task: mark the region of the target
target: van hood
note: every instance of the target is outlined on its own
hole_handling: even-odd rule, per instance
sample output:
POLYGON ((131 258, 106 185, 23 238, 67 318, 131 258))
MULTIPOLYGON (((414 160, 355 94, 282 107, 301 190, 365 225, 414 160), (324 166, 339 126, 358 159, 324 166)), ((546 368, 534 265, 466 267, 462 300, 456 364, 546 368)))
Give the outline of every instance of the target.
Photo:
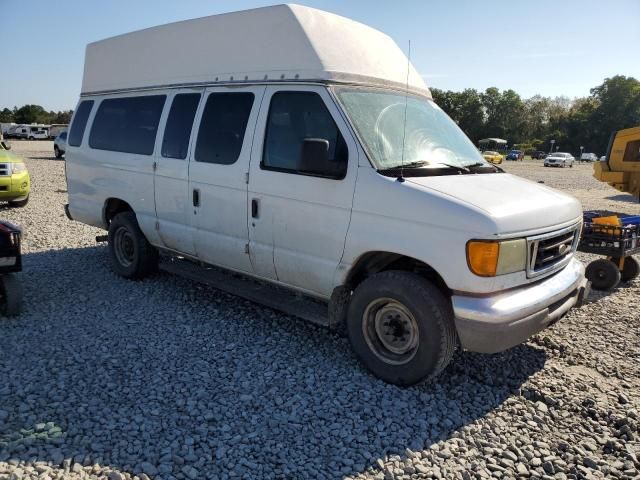
POLYGON ((548 229, 575 221, 582 217, 582 207, 578 200, 569 195, 534 182, 509 174, 498 173, 490 174, 455 175, 406 178, 406 182, 417 188, 435 191, 455 198, 485 212, 496 223, 497 233, 504 234, 529 232, 548 229))

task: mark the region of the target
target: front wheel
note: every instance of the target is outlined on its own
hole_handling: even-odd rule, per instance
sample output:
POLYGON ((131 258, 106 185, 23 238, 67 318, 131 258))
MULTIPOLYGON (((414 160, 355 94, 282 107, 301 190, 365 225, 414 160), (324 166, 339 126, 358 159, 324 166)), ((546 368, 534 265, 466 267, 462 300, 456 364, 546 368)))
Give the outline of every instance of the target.
POLYGON ((441 291, 428 281, 414 273, 399 271, 388 271, 373 275, 362 282, 356 289, 349 305, 347 331, 353 350, 367 368, 374 374, 385 381, 396 385, 407 386, 436 377, 448 365, 458 344, 450 302, 441 291))
POLYGON ((135 214, 131 212, 124 212, 115 216, 111 222, 108 231, 108 244, 114 272, 120 276, 129 279, 142 279, 156 271, 158 263, 158 254, 156 249, 149 243, 139 227, 135 214))
POLYGON ((58 160, 59 159, 62 157, 62 153, 58 147, 59 146, 54 146, 54 150, 55 156, 58 160))

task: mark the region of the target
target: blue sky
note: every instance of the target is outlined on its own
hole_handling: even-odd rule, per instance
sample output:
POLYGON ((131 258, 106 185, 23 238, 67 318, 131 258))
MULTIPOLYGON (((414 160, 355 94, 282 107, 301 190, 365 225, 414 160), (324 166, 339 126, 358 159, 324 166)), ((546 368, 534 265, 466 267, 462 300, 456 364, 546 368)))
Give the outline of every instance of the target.
MULTIPOLYGON (((493 86, 503 89, 512 88, 525 98, 537 93, 550 96, 584 96, 605 78, 617 74, 629 75, 640 79, 640 65, 638 49, 640 42, 640 0, 547 0, 525 1, 501 0, 400 0, 375 2, 363 0, 298 0, 299 3, 330 11, 365 23, 389 34, 405 50, 410 39, 412 46, 412 61, 429 85, 444 89, 461 90, 468 87, 482 89, 493 86)), ((96 2, 87 0, 31 1, 0 0, 0 43, 2 47, 2 81, 0 85, 0 108, 33 103, 55 110, 74 108, 80 90, 85 45, 90 42, 130 31, 179 20, 273 4, 273 2, 257 0, 116 0, 96 2)))

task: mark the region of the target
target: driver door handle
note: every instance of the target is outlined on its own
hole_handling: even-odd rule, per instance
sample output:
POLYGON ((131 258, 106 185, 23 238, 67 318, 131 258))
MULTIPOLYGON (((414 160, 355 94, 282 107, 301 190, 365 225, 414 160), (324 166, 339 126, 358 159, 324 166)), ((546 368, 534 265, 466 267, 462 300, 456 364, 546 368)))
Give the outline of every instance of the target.
POLYGON ((193 206, 195 207, 199 207, 200 205, 200 193, 199 189, 193 189, 193 206))

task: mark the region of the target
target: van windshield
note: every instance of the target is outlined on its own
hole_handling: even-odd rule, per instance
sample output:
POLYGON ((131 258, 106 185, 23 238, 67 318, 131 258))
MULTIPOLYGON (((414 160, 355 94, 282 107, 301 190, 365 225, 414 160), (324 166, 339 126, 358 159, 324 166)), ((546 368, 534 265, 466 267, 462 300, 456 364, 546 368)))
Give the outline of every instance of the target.
POLYGON ((377 89, 338 87, 335 92, 359 134, 370 157, 378 170, 394 169, 403 166, 427 168, 489 166, 475 146, 453 121, 432 101, 427 98, 377 89), (406 129, 405 126, 405 104, 406 106, 406 129))

